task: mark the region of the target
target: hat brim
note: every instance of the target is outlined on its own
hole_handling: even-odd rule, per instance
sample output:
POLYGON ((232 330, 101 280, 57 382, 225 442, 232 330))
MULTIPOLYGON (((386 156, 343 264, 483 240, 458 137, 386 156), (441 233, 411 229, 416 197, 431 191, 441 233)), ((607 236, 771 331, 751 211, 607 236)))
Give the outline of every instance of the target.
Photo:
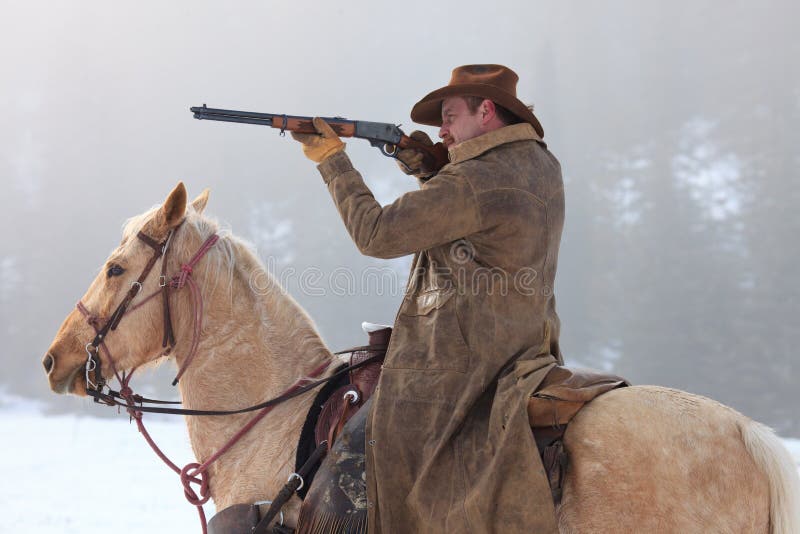
POLYGON ((442 123, 441 110, 442 101, 447 98, 457 96, 476 96, 488 99, 505 108, 523 121, 532 125, 540 137, 544 136, 543 128, 531 109, 513 95, 499 89, 495 86, 484 84, 461 84, 459 85, 449 85, 431 92, 414 105, 411 112, 411 118, 414 122, 425 125, 441 127, 442 123))

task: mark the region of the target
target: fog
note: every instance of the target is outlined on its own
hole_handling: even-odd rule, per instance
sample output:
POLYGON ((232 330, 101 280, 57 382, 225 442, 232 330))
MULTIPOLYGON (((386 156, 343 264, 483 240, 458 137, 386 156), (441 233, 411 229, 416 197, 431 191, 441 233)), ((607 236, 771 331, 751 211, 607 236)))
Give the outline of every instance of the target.
MULTIPOLYGON (((331 350, 364 343, 360 321, 393 323, 410 259, 383 261, 362 257, 349 239, 319 175, 295 142, 270 128, 194 120, 187 108, 205 103, 212 107, 402 123, 406 133, 414 129, 408 111, 422 95, 447 83, 452 68, 467 63, 504 63, 520 74, 519 98, 534 105, 549 146, 563 164, 567 210, 556 288, 566 362, 617 372, 635 383, 656 383, 711 396, 791 436, 800 436, 797 392, 800 294, 796 271, 800 225, 800 45, 795 28, 800 9, 793 1, 597 2, 530 1, 381 3, 366 1, 314 2, 52 2, 3 0, 0 27, 0 168, 3 245, 0 249, 0 342, 3 365, 1 390, 50 402, 52 411, 101 409, 50 394, 40 361, 58 328, 120 238, 122 221, 162 201, 178 181, 185 181, 191 197, 210 187, 209 212, 254 244, 262 258, 316 322, 331 350), (343 289, 336 276, 345 269, 358 274, 373 269, 398 283, 377 286, 361 279, 343 289), (324 273, 321 291, 308 291, 291 275, 312 268, 324 273)), ((347 151, 382 204, 416 185, 368 143, 349 139, 347 151)), ((138 377, 162 395, 171 395, 166 374, 138 377)))

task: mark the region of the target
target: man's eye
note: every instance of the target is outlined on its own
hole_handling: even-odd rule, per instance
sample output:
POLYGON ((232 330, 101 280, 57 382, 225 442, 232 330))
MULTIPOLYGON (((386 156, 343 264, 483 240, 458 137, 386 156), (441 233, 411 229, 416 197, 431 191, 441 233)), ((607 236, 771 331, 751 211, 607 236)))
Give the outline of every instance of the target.
POLYGON ((107 271, 107 277, 110 278, 114 276, 118 276, 122 275, 125 271, 121 266, 115 264, 111 266, 110 266, 107 271))

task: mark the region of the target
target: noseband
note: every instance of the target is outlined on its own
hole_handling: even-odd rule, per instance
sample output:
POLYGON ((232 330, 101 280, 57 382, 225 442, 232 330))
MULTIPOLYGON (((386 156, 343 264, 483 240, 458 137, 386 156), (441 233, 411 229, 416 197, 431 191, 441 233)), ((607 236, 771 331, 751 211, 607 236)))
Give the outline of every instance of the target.
POLYGON ((87 359, 85 367, 86 392, 97 400, 106 384, 102 374, 102 363, 99 353, 100 347, 104 350, 115 376, 121 384, 127 383, 126 378, 118 373, 113 358, 104 342, 110 331, 115 330, 126 312, 136 310, 158 294, 162 294, 163 320, 162 346, 165 350, 162 355, 166 355, 170 353, 175 344, 175 340, 170 311, 169 294, 170 289, 180 289, 189 283, 194 298, 195 316, 194 335, 190 349, 172 384, 176 384, 189 364, 197 349, 202 313, 202 299, 191 275, 195 265, 220 238, 217 234, 210 236, 188 263, 182 264, 180 273, 171 278, 167 278, 167 255, 171 241, 180 226, 170 231, 161 243, 139 231, 136 237, 153 249, 153 253, 136 281, 132 282, 130 288, 123 299, 108 319, 100 326, 102 319, 92 314, 80 300, 77 304, 77 308, 95 330, 96 334, 93 340, 86 345, 87 359), (161 273, 159 280, 159 289, 132 307, 130 305, 142 290, 143 284, 159 258, 162 258, 161 273), (89 376, 93 373, 94 381, 89 376))

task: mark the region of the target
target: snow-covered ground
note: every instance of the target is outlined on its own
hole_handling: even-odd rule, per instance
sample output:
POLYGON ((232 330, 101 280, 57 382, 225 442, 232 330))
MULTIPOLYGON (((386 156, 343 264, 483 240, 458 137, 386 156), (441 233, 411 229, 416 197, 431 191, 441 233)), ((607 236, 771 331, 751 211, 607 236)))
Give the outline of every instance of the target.
MULTIPOLYGON (((126 533, 198 533, 200 529, 197 510, 185 500, 180 480, 151 450, 137 430, 123 415, 113 419, 79 416, 49 416, 2 409, 0 413, 0 431, 3 453, 0 457, 0 533, 66 534, 71 533, 96 534, 112 531, 126 533)), ((162 420, 146 422, 148 430, 161 448, 179 467, 194 461, 185 427, 180 419, 172 422, 162 420)), ((211 503, 204 506, 209 519, 215 512, 211 503)))
MULTIPOLYGON (((86 416, 44 416, 34 409, 23 409, 6 404, 0 410, 0 433, 3 453, 0 457, 0 518, 0 533, 33 532, 39 534, 106 533, 110 530, 126 533, 198 533, 200 528, 195 508, 185 501, 179 478, 155 456, 131 423, 122 415, 114 419, 104 419, 86 416)), ((159 445, 180 466, 194 460, 182 420, 173 421, 155 420, 151 418, 146 427, 159 445)), ((785 439, 785 443, 800 467, 800 439, 785 439)), ((209 518, 214 514, 214 505, 206 504, 206 513, 209 518)))

